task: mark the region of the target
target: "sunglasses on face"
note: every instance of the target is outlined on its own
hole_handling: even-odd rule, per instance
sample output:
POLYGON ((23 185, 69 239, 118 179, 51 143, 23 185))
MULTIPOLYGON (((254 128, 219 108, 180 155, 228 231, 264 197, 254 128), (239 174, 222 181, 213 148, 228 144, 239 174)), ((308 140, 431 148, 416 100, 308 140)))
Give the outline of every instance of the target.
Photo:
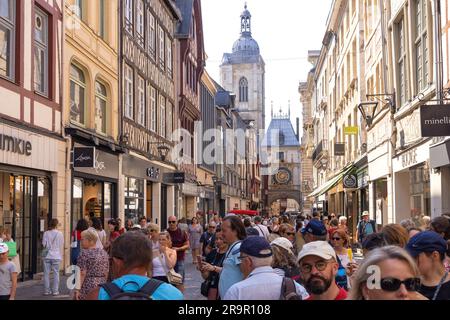
POLYGON ((169 221, 169 224, 176 224, 176 221, 169 221))
POLYGON ((286 235, 291 236, 295 236, 295 233, 293 232, 287 232, 286 235))
POLYGON ((333 236, 332 240, 338 241, 342 239, 338 237, 334 237, 333 236))
POLYGON ((383 278, 385 279, 381 279, 380 285, 382 290, 390 292, 394 292, 398 290, 401 286, 401 284, 404 284, 408 292, 409 291, 416 291, 420 288, 421 282, 419 278, 410 278, 402 281, 398 279, 394 278, 383 278))
MULTIPOLYGON (((324 271, 326 268, 329 262, 325 261, 319 261, 314 264, 315 268, 319 271, 324 271)), ((309 264, 302 264, 301 266, 301 270, 305 273, 311 273, 312 271, 313 265, 309 264)))

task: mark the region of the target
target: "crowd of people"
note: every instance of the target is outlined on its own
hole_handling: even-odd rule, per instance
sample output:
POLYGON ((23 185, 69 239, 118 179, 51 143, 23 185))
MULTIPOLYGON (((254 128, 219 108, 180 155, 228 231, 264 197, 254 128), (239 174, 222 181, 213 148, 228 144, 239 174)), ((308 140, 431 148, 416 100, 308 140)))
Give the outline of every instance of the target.
MULTIPOLYGON (((80 220, 72 232, 70 260, 80 273, 79 280, 73 292, 73 300, 183 300, 187 252, 192 253, 192 262, 204 280, 199 289, 208 300, 345 300, 450 300, 449 250, 450 236, 450 214, 425 220, 421 226, 411 219, 379 228, 366 212, 362 213, 354 237, 346 218, 314 212, 311 216, 295 216, 287 215, 271 218, 214 215, 205 225, 196 216, 189 223, 174 216, 168 217, 168 230, 160 230, 159 226, 142 217, 137 224, 127 220, 123 228, 119 219, 111 219, 104 230, 100 219, 80 220)), ((58 228, 58 219, 52 219, 42 241, 42 256, 44 275, 44 295, 59 295, 59 272, 63 254, 64 238, 58 228)), ((19 269, 13 239, 7 230, 2 229, 0 233, 0 300, 15 299, 19 269)))

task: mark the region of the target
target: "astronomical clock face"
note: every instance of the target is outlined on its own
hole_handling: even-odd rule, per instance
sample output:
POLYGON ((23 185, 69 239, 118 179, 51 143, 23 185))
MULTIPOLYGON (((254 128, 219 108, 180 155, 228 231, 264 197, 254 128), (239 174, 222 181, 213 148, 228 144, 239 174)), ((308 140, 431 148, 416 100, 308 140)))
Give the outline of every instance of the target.
POLYGON ((274 179, 276 184, 285 185, 290 183, 292 176, 290 171, 286 168, 282 168, 278 170, 279 171, 275 174, 274 179))

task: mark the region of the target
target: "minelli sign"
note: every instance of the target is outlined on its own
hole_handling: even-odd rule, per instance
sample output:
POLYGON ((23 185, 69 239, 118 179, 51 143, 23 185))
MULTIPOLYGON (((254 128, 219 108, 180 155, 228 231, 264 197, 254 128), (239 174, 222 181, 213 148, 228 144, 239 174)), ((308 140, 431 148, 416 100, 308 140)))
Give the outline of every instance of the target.
POLYGON ((0 150, 8 152, 15 153, 20 155, 31 156, 32 150, 32 146, 31 142, 18 138, 2 134, 0 134, 0 150))
POLYGON ((421 123, 422 137, 433 137, 450 136, 450 105, 423 105, 420 110, 421 116, 421 123))

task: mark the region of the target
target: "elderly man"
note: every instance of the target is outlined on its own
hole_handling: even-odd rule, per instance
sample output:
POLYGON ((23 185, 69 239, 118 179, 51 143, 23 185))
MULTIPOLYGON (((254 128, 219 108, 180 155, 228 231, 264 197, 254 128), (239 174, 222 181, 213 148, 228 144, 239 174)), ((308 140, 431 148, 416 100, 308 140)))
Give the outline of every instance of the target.
POLYGON ((255 225, 254 227, 257 231, 258 229, 259 236, 263 237, 267 240, 269 237, 270 233, 267 227, 266 226, 262 224, 262 219, 260 216, 256 216, 254 219, 254 223, 255 225))
MULTIPOLYGON (((170 216, 168 219, 169 228, 167 230, 170 235, 172 244, 172 248, 177 252, 177 262, 174 268, 176 272, 182 275, 183 283, 185 279, 185 252, 190 248, 189 242, 189 238, 187 233, 179 228, 178 225, 177 218, 174 216, 170 216)), ((183 292, 184 290, 184 284, 177 287, 183 292)))
POLYGON ((249 237, 244 240, 240 247, 240 268, 244 276, 244 280, 233 285, 227 292, 223 300, 275 300, 286 299, 286 287, 289 287, 286 281, 290 281, 292 292, 289 293, 296 296, 297 300, 302 299, 307 299, 309 296, 305 289, 297 283, 287 278, 284 278, 277 274, 271 266, 272 262, 272 251, 269 242, 263 237, 249 237))
POLYGON ((305 244, 298 257, 299 265, 301 273, 301 277, 306 288, 311 295, 311 297, 307 300, 345 300, 347 296, 347 292, 336 284, 335 278, 339 267, 334 249, 325 241, 316 241, 305 244))
POLYGON ((206 257, 214 246, 215 238, 215 233, 217 225, 214 221, 210 221, 208 225, 208 230, 203 233, 200 239, 200 243, 202 247, 202 256, 206 257))
POLYGON ((361 243, 363 242, 364 238, 373 233, 377 233, 376 225, 375 221, 370 219, 370 216, 368 211, 364 211, 361 215, 361 219, 358 224, 357 227, 356 239, 361 243))

